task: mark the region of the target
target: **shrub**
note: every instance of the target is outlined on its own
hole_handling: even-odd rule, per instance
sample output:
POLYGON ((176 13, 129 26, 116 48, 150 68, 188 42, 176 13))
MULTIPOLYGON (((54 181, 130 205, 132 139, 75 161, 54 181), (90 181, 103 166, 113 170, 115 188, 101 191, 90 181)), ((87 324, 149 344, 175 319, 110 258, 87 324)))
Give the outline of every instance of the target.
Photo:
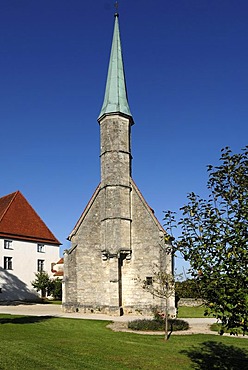
POLYGON ((62 300, 62 281, 59 279, 57 278, 53 280, 51 279, 50 293, 53 297, 54 299, 58 300, 62 300))
POLYGON ((218 331, 219 334, 222 335, 225 333, 228 333, 232 335, 237 335, 239 334, 248 335, 248 330, 244 332, 243 332, 241 328, 236 328, 228 329, 224 327, 219 323, 215 323, 211 325, 210 328, 213 331, 218 331))
MULTIPOLYGON (((128 322, 128 328, 133 330, 148 331, 164 331, 165 327, 165 325, 164 320, 158 319, 160 320, 154 319, 140 319, 128 322)), ((178 319, 170 319, 169 317, 168 322, 168 326, 169 330, 173 331, 186 330, 189 328, 189 324, 186 321, 178 319)))

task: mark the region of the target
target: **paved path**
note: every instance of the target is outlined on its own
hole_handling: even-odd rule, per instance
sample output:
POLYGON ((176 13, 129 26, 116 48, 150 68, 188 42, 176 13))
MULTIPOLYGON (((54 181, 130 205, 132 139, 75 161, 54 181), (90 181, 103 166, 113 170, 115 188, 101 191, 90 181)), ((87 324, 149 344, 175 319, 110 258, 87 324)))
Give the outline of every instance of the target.
MULTIPOLYGON (((127 322, 130 321, 143 318, 146 319, 152 318, 152 316, 135 315, 129 316, 126 315, 122 316, 114 316, 98 313, 100 314, 85 314, 80 312, 76 313, 64 313, 62 310, 61 305, 51 304, 18 304, 14 305, 0 305, 0 313, 5 314, 21 315, 34 316, 48 316, 68 318, 83 319, 100 320, 113 321, 109 326, 112 330, 117 331, 121 331, 132 332, 138 334, 146 334, 161 335, 161 332, 148 332, 132 331, 127 328, 127 322)), ((217 320, 213 318, 185 318, 184 320, 188 322, 190 327, 188 331, 183 331, 173 332, 173 335, 202 334, 214 334, 218 335, 218 333, 210 330, 210 325, 217 320)), ((239 338, 248 338, 248 336, 239 336, 239 338)))
MULTIPOLYGON (((60 305, 50 304, 19 304, 15 305, 0 305, 0 313, 6 314, 36 316, 50 316, 68 318, 84 319, 101 320, 111 321, 115 323, 109 325, 113 330, 120 331, 130 331, 127 327, 127 322, 130 321, 143 318, 148 319, 153 317, 151 316, 136 315, 128 316, 127 315, 121 316, 112 316, 104 314, 85 314, 80 312, 76 313, 64 313, 62 310, 60 305)), ((210 318, 189 318, 191 319, 184 319, 189 322, 190 327, 189 331, 179 332, 184 334, 205 333, 212 333, 208 327, 217 320, 210 318)))
POLYGON ((125 322, 133 320, 140 318, 151 318, 151 316, 114 316, 98 313, 94 314, 88 313, 90 314, 85 314, 80 312, 76 313, 64 313, 62 310, 61 305, 51 304, 19 304, 15 305, 0 305, 0 313, 5 314, 27 315, 34 316, 49 316, 69 318, 85 319, 100 320, 112 321, 125 322))

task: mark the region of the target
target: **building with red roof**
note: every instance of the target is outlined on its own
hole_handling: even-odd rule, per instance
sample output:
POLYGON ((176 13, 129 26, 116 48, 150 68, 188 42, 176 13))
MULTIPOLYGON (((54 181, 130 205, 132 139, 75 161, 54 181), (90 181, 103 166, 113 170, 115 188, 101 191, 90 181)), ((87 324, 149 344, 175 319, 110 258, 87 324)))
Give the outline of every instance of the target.
POLYGON ((53 276, 51 269, 52 263, 59 260, 59 250, 61 244, 28 202, 19 190, 0 198, 0 301, 27 300, 32 300, 37 298, 37 293, 33 288, 31 283, 35 278, 35 274, 39 271, 45 271, 51 276, 53 276))

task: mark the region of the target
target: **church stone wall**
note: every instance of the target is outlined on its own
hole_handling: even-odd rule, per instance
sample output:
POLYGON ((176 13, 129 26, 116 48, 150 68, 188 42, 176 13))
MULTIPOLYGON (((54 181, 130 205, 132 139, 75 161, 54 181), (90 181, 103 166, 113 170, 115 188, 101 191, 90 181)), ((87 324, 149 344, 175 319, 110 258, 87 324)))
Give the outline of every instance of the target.
POLYGON ((160 299, 153 297, 154 296, 142 288, 143 282, 148 277, 152 277, 156 267, 162 265, 161 256, 162 250, 161 245, 163 241, 163 232, 159 225, 155 220, 150 209, 144 201, 135 187, 133 187, 132 190, 132 244, 132 258, 130 262, 124 263, 123 270, 123 304, 127 313, 151 313, 152 307, 161 306, 162 303, 160 299))
MULTIPOLYGON (((73 246, 65 260, 65 275, 66 281, 64 307, 67 311, 99 312, 114 314, 120 314, 121 308, 124 314, 152 314, 154 307, 162 308, 162 301, 143 289, 143 281, 148 277, 152 277, 157 266, 166 265, 169 273, 171 266, 170 257, 163 254, 161 246, 163 239, 164 232, 154 217, 151 210, 147 205, 137 188, 133 184, 131 194, 131 258, 124 258, 121 271, 122 299, 122 307, 120 308, 119 291, 120 270, 118 268, 118 253, 111 255, 104 255, 101 243, 101 226, 100 211, 103 201, 104 191, 100 190, 90 206, 71 241, 73 246)), ((171 303, 173 314, 174 301, 172 296, 171 303)), ((119 251, 123 250, 122 244, 118 244, 119 251)), ((106 234, 115 232, 109 229, 106 234)))
POLYGON ((102 279, 101 262, 100 233, 100 224, 99 220, 100 206, 100 196, 95 198, 95 199, 78 228, 76 234, 72 236, 71 241, 73 246, 66 258, 68 266, 67 269, 66 286, 68 287, 65 292, 66 294, 66 300, 64 307, 68 310, 78 310, 81 304, 88 305, 94 301, 101 300, 101 290, 99 293, 99 280, 102 279), (75 301, 74 297, 78 297, 75 301), (101 263, 97 263, 98 260, 101 263))
POLYGON ((63 294, 62 296, 63 300, 63 304, 67 306, 68 311, 73 310, 74 310, 73 307, 77 307, 77 256, 77 251, 75 248, 72 253, 68 254, 65 250, 64 257, 64 269, 63 290, 63 294))

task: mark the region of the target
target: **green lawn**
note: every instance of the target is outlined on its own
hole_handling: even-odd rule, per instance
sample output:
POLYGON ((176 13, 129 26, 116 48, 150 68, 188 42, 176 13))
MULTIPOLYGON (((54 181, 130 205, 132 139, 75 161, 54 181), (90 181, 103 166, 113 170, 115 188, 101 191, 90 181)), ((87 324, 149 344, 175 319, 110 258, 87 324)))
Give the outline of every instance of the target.
POLYGON ((133 369, 161 370, 194 369, 245 369, 248 362, 248 340, 240 338, 222 337, 211 335, 186 335, 180 336, 172 335, 168 342, 164 342, 162 335, 155 336, 113 332, 106 327, 107 323, 102 321, 85 320, 58 318, 0 315, 0 347, 1 351, 0 364, 0 370, 20 370, 49 369, 53 370, 90 369, 100 370, 133 369), (219 363, 221 367, 215 367, 219 363))
POLYGON ((47 299, 45 300, 41 303, 46 304, 50 304, 61 305, 62 303, 62 301, 60 300, 49 300, 47 299))
POLYGON ((189 307, 185 306, 182 306, 178 308, 178 318, 193 318, 210 317, 214 317, 212 316, 204 316, 204 310, 205 310, 204 306, 189 307))

